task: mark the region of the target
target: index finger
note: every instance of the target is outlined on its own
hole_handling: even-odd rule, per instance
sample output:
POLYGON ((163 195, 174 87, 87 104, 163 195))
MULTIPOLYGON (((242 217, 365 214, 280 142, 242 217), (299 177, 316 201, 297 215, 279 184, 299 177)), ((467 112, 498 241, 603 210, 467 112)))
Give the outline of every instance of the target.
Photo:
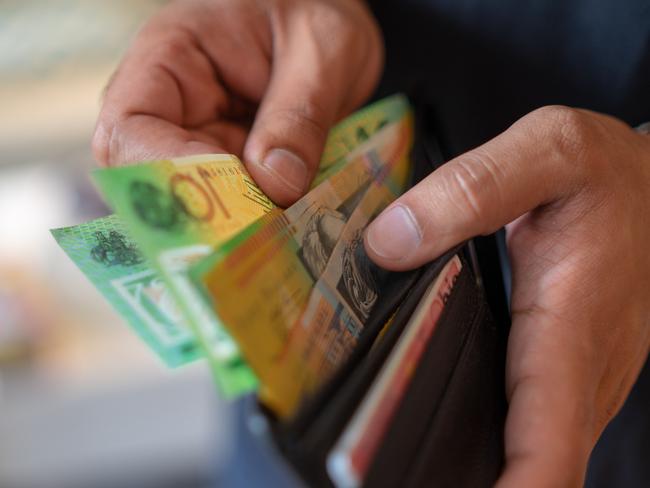
POLYGON ((173 28, 167 29, 155 22, 140 32, 107 89, 93 140, 93 149, 99 162, 106 165, 115 165, 133 161, 190 154, 201 152, 222 152, 243 146, 245 132, 240 126, 219 118, 219 114, 224 113, 230 102, 226 92, 217 80, 210 60, 188 33, 173 28))

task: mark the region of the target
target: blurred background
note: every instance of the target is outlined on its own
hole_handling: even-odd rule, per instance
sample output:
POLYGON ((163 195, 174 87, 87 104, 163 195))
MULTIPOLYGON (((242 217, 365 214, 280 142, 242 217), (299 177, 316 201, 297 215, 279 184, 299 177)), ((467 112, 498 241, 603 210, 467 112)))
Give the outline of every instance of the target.
POLYGON ((48 229, 80 223, 109 213, 92 187, 88 175, 94 164, 90 149, 90 140, 103 88, 138 27, 163 2, 150 0, 0 0, 0 487, 188 487, 218 484, 219 467, 228 462, 230 410, 216 395, 207 366, 201 363, 168 371, 106 303, 51 238, 48 229))

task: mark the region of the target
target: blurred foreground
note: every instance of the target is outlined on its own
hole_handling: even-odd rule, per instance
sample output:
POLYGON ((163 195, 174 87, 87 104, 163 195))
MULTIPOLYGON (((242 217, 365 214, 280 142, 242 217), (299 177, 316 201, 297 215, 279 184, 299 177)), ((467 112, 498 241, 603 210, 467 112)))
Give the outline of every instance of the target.
POLYGON ((0 231, 0 487, 144 487, 207 486, 217 481, 220 463, 227 462, 230 410, 216 396, 207 367, 203 363, 173 371, 166 370, 116 315, 58 247, 47 229, 82 222, 108 213, 89 181, 88 174, 94 165, 89 144, 102 90, 139 23, 162 3, 150 0, 128 1, 13 1, 0 2, 0 231))

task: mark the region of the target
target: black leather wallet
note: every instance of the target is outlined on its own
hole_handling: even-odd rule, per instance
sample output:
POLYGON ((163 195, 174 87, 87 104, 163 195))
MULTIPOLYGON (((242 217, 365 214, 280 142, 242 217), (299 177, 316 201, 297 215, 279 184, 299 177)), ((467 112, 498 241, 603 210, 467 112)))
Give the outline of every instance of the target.
MULTIPOLYGON (((491 486, 499 475, 503 460, 503 428, 507 407, 504 388, 505 350, 509 320, 495 236, 468 241, 425 266, 410 272, 386 274, 378 301, 364 329, 356 349, 328 383, 302 404, 297 414, 291 420, 280 423, 267 414, 274 444, 301 478, 310 486, 435 486, 472 487, 491 486), (424 342, 419 358, 371 451, 359 451, 369 460, 361 478, 354 483, 342 482, 332 475, 331 457, 334 447, 350 427, 352 418, 364 403, 396 348, 419 304, 441 272, 453 258, 462 265, 448 294, 431 336, 424 342), (383 330, 390 318, 391 326, 383 330)), ((431 112, 416 105, 416 134, 413 183, 443 163, 443 150, 434 135, 431 112)))

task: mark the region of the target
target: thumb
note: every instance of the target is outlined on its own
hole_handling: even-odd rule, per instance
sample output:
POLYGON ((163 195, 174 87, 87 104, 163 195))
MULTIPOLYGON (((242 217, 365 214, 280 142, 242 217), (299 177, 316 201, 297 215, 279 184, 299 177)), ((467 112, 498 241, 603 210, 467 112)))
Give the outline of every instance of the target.
POLYGON ((542 205, 556 201, 578 190, 583 180, 583 154, 590 119, 586 112, 560 107, 546 107, 529 114, 496 138, 442 166, 393 203, 369 226, 365 236, 365 243, 368 254, 378 264, 389 269, 399 270, 413 268, 433 259, 456 244, 477 235, 491 233, 520 216, 542 205))
POLYGON ((291 204, 306 192, 317 170, 329 129, 338 119, 363 101, 370 93, 378 76, 380 64, 378 55, 369 56, 363 62, 358 62, 359 53, 354 49, 347 49, 330 33, 319 33, 319 27, 312 25, 304 19, 289 19, 285 21, 291 25, 281 25, 274 37, 274 54, 273 69, 269 85, 258 111, 243 153, 245 164, 255 180, 270 198, 283 207, 291 204), (357 76, 359 67, 367 70, 357 76), (370 62, 373 68, 363 67, 370 62))

